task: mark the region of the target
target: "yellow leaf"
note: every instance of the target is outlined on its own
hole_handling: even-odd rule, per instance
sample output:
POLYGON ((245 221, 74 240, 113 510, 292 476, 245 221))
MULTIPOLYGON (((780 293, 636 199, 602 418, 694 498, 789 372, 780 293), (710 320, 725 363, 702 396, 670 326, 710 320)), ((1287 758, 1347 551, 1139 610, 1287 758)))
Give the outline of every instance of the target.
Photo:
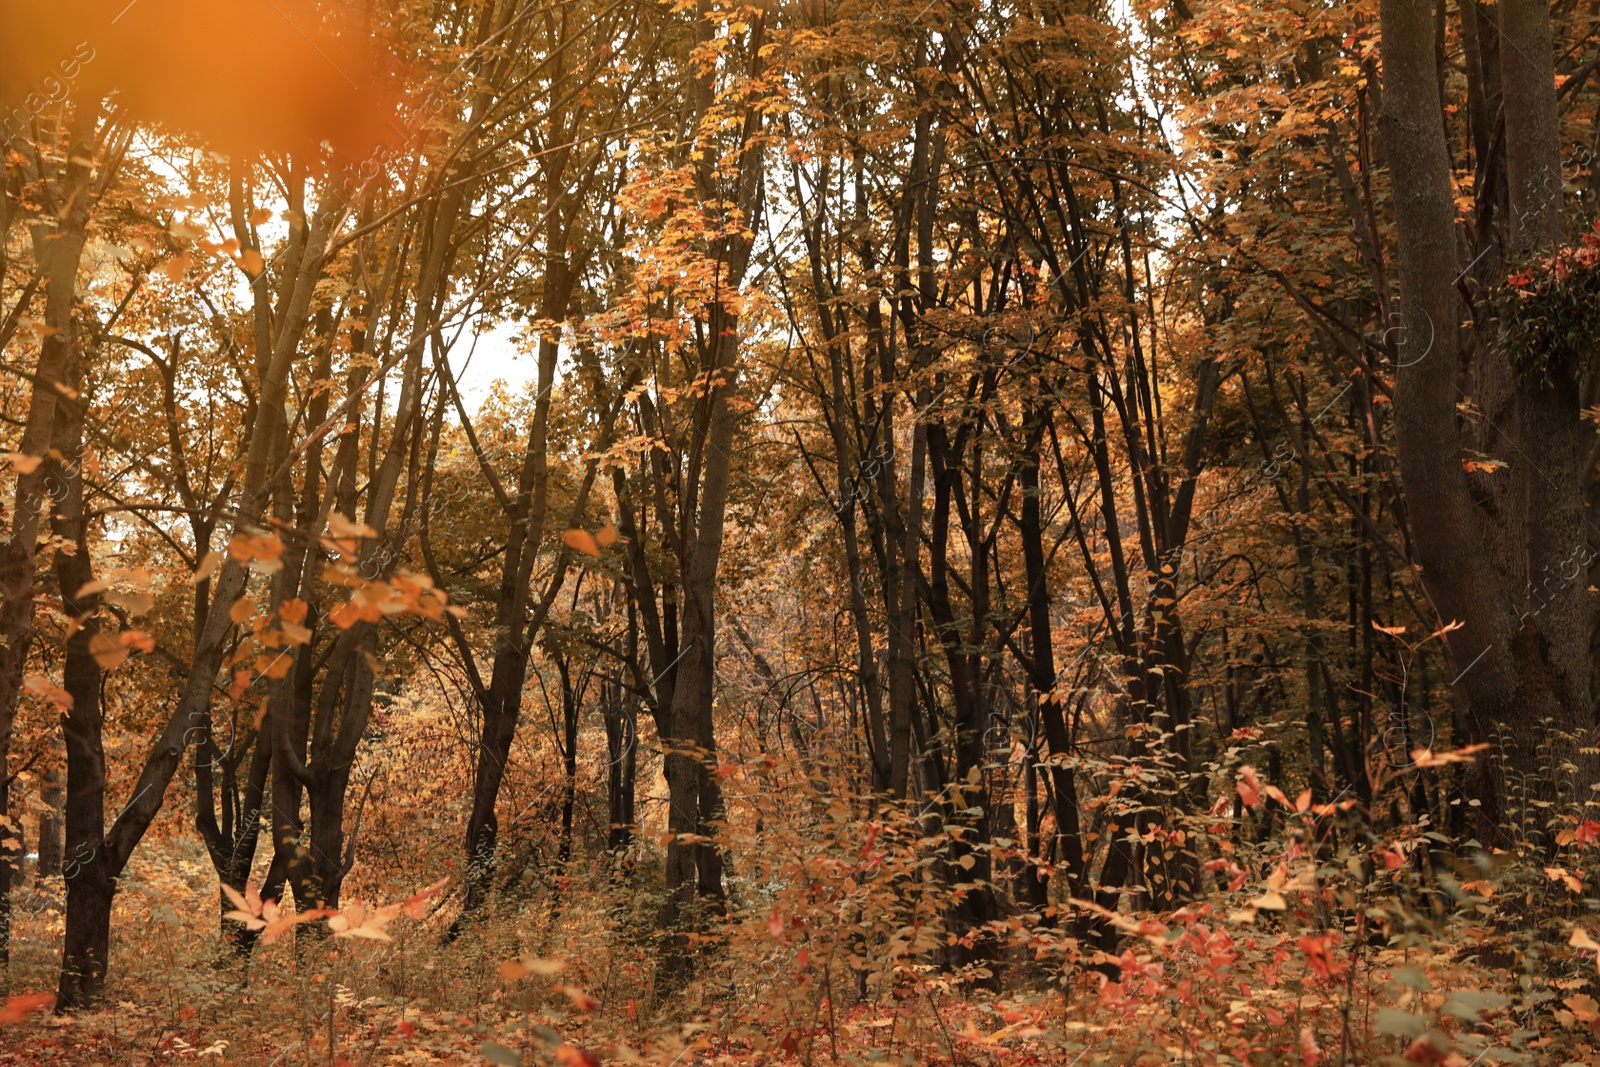
POLYGON ((233 603, 228 614, 234 623, 242 624, 254 614, 254 604, 247 598, 242 597, 233 603))
POLYGON ((595 539, 600 547, 609 547, 618 541, 619 535, 615 525, 609 523, 595 533, 595 539))
POLYGON ((240 253, 239 260, 241 268, 247 275, 253 279, 259 276, 264 269, 264 261, 260 253, 253 249, 247 249, 240 253))
POLYGON ((19 474, 30 474, 37 470, 43 461, 42 457, 28 455, 11 451, 2 455, 19 474))

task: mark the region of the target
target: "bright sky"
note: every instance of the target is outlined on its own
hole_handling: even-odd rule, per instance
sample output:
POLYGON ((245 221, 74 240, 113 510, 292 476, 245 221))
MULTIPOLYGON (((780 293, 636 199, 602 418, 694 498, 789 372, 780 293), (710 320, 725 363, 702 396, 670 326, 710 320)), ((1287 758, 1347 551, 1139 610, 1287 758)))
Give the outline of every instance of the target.
POLYGON ((515 393, 530 386, 536 375, 536 358, 517 351, 512 327, 502 324, 470 342, 465 337, 452 354, 452 363, 465 406, 469 412, 474 411, 488 395, 495 381, 503 381, 510 392, 515 393))

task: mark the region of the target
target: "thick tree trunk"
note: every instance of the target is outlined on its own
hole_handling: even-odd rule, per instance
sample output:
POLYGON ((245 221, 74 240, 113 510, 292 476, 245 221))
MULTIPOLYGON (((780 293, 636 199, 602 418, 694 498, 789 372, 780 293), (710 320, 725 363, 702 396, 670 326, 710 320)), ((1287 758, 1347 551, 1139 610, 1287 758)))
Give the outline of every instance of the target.
MULTIPOLYGON (((83 454, 81 407, 57 420, 52 444, 57 457, 49 462, 58 474, 53 531, 64 542, 76 546, 76 551, 56 553, 55 576, 65 613, 80 625, 66 641, 62 684, 72 704, 61 717, 67 767, 65 814, 67 859, 64 864, 66 891, 66 924, 57 1003, 58 1012, 91 1007, 101 998, 106 973, 114 881, 126 859, 115 854, 105 835, 106 766, 102 738, 104 719, 101 703, 101 667, 94 653, 94 642, 107 640, 102 627, 115 631, 108 616, 99 614, 99 594, 78 595, 94 578, 85 520, 82 475, 75 461, 83 454)), ((76 352, 68 362, 66 379, 77 387, 83 380, 76 352)))
MULTIPOLYGON (((1385 0, 1381 8, 1384 79, 1382 133, 1390 170, 1398 229, 1397 258, 1405 332, 1398 350, 1395 408, 1398 458, 1424 587, 1443 623, 1460 623, 1447 637, 1470 740, 1497 742, 1487 774, 1479 773, 1480 839, 1489 845, 1508 815, 1508 801, 1558 799, 1553 777, 1537 772, 1552 759, 1570 761, 1577 771, 1564 782, 1566 797, 1583 804, 1599 776, 1594 758, 1579 751, 1591 734, 1584 583, 1567 582, 1542 610, 1526 610, 1524 589, 1583 547, 1577 381, 1558 375, 1555 384, 1514 379, 1492 336, 1479 336, 1473 349, 1479 381, 1504 381, 1505 404, 1494 401, 1489 413, 1512 438, 1509 506, 1497 515, 1480 510, 1462 463, 1463 440, 1457 420, 1464 312, 1456 285, 1461 270, 1449 159, 1440 120, 1429 11, 1413 0, 1385 0)), ((1561 197, 1548 5, 1534 0, 1507 0, 1499 8, 1503 41, 1520 58, 1502 67, 1512 255, 1524 256, 1559 241, 1561 197)))
MULTIPOLYGON (((18 449, 25 456, 44 458, 52 444, 59 412, 73 405, 58 389, 76 345, 73 317, 76 281, 87 232, 98 107, 81 107, 74 116, 65 166, 54 192, 61 219, 57 225, 37 225, 32 236, 36 260, 45 280, 45 321, 50 333, 42 340, 26 422, 18 449)), ((37 540, 49 493, 55 491, 48 481, 54 465, 43 462, 27 473, 18 472, 9 540, 0 551, 0 780, 8 779, 10 745, 27 659, 32 648, 37 540)), ((0 964, 10 960, 10 893, 15 877, 11 857, 0 851, 0 964)), ((10 819, 9 789, 0 789, 0 819, 10 819)))

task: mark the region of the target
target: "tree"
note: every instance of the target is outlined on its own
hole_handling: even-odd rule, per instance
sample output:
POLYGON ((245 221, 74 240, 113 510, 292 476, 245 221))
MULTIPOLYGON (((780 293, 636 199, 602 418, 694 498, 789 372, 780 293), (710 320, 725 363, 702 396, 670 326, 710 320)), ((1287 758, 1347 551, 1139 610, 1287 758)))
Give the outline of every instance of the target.
MULTIPOLYGON (((1581 420, 1583 368, 1564 351, 1535 351, 1513 360, 1502 339, 1511 324, 1476 306, 1506 267, 1553 251, 1563 239, 1561 173, 1549 4, 1517 0, 1499 8, 1500 84, 1505 134, 1503 162, 1508 214, 1496 219, 1493 200, 1479 202, 1473 261, 1462 263, 1431 35, 1432 15, 1417 5, 1388 1, 1381 6, 1385 81, 1381 127, 1395 204, 1402 337, 1397 339, 1396 426, 1397 455, 1422 582, 1442 624, 1460 624, 1447 635, 1469 738, 1499 744, 1492 771, 1478 784, 1483 838, 1498 840, 1497 826, 1523 801, 1512 793, 1549 750, 1576 769, 1561 798, 1585 804, 1600 770, 1585 749, 1592 728, 1586 588, 1582 582, 1563 582, 1540 608, 1531 599, 1534 582, 1564 566, 1586 543, 1583 459, 1589 432, 1581 420), (1507 471, 1499 480, 1464 469, 1463 453, 1480 434, 1485 451, 1504 457, 1507 471), (1482 279, 1465 329, 1458 278, 1482 279), (1487 421, 1464 427, 1457 406, 1465 389, 1487 421)), ((1536 775, 1525 799, 1553 799, 1554 782, 1536 775)), ((1502 161, 1493 154, 1482 163, 1486 180, 1494 181, 1502 161)))

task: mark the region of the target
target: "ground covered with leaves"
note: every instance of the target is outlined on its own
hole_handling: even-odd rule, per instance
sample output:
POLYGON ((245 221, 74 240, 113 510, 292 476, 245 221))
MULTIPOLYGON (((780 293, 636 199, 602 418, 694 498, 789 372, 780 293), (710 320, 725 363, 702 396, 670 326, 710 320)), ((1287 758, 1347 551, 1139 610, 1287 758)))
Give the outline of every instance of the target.
MULTIPOLYGON (((1243 766, 1237 780, 1239 819, 1225 811, 1195 824, 1203 833, 1275 828, 1205 864, 1205 895, 1174 910, 1111 912, 1082 900, 1034 912, 1016 908, 963 947, 942 917, 960 890, 933 876, 951 838, 890 817, 854 818, 814 796, 809 830, 832 826, 820 851, 777 829, 735 874, 730 916, 702 920, 684 943, 653 928, 660 899, 647 868, 586 876, 534 872, 457 938, 449 935, 460 908, 451 883, 407 887, 402 869, 364 868, 362 891, 336 915, 275 917, 251 888, 219 923, 216 883, 199 848, 176 841, 142 852, 118 896, 109 1000, 99 1009, 57 1018, 49 995, 13 994, 0 1018, 0 1065, 193 1062, 225 1065, 506 1064, 1019 1064, 1556 1064, 1600 1062, 1600 924, 1585 919, 1600 822, 1573 822, 1548 866, 1523 854, 1451 849, 1432 831, 1373 837, 1356 805, 1291 799, 1243 766), (228 939, 248 922, 272 939, 242 957, 228 939), (1117 953, 1093 950, 1087 932, 1109 925, 1117 934, 1117 953)), ((48 989, 62 923, 59 885, 43 881, 21 895, 14 988, 48 989)))

